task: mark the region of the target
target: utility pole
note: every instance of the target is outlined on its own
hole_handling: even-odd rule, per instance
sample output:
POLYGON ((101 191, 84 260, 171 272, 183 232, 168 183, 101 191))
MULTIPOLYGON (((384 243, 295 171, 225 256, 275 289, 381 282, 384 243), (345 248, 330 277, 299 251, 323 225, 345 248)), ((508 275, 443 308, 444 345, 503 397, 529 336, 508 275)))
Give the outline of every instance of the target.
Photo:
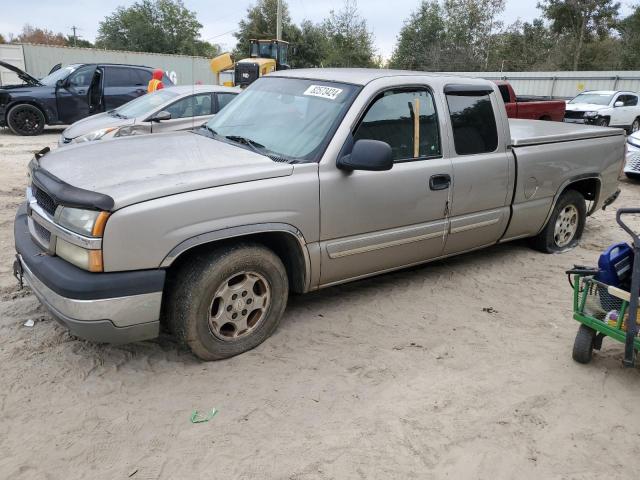
POLYGON ((77 39, 76 30, 79 28, 74 25, 71 28, 71 29, 73 32, 73 46, 76 47, 77 41, 77 39))
POLYGON ((277 3, 277 20, 276 39, 278 41, 282 40, 282 0, 278 0, 277 3))

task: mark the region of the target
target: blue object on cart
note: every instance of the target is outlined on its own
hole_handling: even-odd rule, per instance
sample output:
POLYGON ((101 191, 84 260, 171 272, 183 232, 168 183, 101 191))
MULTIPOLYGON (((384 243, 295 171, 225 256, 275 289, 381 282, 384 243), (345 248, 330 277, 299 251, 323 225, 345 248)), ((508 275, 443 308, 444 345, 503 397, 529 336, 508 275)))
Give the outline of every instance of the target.
POLYGON ((599 271, 595 279, 607 285, 618 287, 628 282, 631 276, 631 272, 633 264, 634 256, 632 247, 623 242, 614 244, 607 248, 600 256, 598 263, 599 271))

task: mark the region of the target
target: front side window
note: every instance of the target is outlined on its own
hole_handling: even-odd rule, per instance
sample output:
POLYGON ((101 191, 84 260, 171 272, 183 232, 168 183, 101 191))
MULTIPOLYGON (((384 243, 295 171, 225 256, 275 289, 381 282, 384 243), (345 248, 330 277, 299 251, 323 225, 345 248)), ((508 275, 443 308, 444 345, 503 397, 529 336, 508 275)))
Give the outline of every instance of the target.
POLYGON ((388 143, 391 147, 394 161, 403 161, 414 159, 441 156, 440 139, 436 111, 431 93, 424 89, 401 89, 386 91, 370 106, 354 134, 354 141, 365 139, 379 140, 388 143))
POLYGON ((318 161, 336 129, 359 90, 357 86, 343 83, 313 80, 266 76, 255 81, 215 116, 207 125, 207 130, 221 140, 236 138, 249 140, 266 154, 279 157, 287 161, 304 162, 318 161))
POLYGON ((450 94, 446 95, 453 132, 455 149, 458 155, 468 155, 492 152, 496 150, 498 143, 498 137, 495 116, 489 94, 450 94))
POLYGON ((637 96, 633 95, 626 94, 624 95, 620 95, 617 100, 618 101, 622 101, 625 107, 626 106, 633 106, 637 105, 637 100, 638 102, 637 96))
POLYGON ((93 64, 89 66, 85 66, 80 68, 70 75, 68 82, 68 85, 73 88, 85 87, 89 87, 93 78, 96 68, 93 64))
POLYGON ((193 96, 190 96, 177 101, 164 109, 165 110, 171 113, 171 119, 185 118, 194 116, 194 100, 193 96))

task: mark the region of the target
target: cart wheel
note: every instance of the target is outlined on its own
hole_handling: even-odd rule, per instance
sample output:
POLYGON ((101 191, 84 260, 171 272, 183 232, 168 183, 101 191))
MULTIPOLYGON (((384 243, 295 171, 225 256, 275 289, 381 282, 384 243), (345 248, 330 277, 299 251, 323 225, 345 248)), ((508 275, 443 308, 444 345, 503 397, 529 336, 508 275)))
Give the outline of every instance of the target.
POLYGON ((581 324, 576 335, 574 343, 572 356, 575 361, 579 363, 586 364, 590 362, 592 358, 593 346, 596 334, 596 331, 589 327, 583 324, 581 324))

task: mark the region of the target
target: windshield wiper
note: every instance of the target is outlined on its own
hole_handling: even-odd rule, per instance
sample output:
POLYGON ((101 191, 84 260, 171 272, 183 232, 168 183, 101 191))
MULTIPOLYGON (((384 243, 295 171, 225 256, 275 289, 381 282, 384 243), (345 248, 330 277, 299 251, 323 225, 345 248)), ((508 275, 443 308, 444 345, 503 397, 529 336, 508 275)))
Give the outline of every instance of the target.
POLYGON ((265 149, 264 145, 261 144, 245 137, 233 135, 223 137, 234 142, 246 145, 248 146, 255 152, 262 155, 266 155, 264 151, 265 149))

